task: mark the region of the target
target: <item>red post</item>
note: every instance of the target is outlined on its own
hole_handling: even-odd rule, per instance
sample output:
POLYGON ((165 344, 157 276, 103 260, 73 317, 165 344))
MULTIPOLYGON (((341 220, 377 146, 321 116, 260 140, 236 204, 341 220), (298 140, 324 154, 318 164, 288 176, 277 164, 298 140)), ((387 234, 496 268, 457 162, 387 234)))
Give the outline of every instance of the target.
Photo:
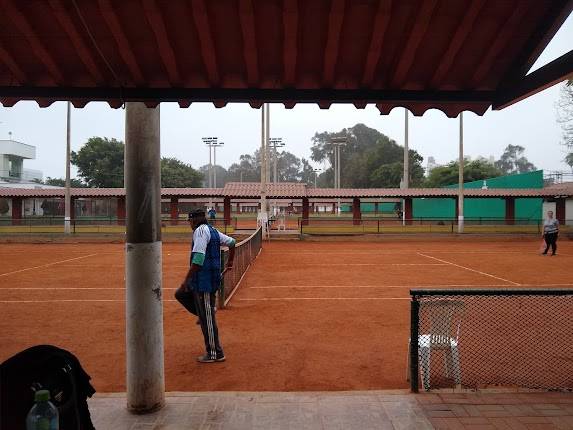
POLYGON ((179 216, 178 201, 178 197, 171 197, 170 204, 170 213, 171 225, 177 225, 178 223, 179 216))
POLYGON ((358 198, 354 198, 353 201, 353 208, 352 206, 353 212, 353 224, 356 225, 360 225, 361 221, 361 216, 360 199, 358 198))
POLYGON ((236 212, 237 214, 241 212, 240 208, 240 204, 238 201, 236 204, 236 212))
POLYGON ((20 225, 21 223, 22 216, 23 210, 23 199, 20 197, 13 197, 12 200, 12 216, 11 214, 12 221, 12 225, 20 225))
POLYGON ((333 202, 332 205, 332 214, 335 214, 336 212, 336 202, 333 202))
POLYGON ((126 213, 126 206, 125 197, 119 197, 117 200, 117 206, 116 210, 117 224, 120 225, 125 225, 126 213))
POLYGON ((405 223, 406 225, 410 225, 412 224, 413 216, 413 203, 412 198, 405 198, 404 201, 404 209, 405 223))
POLYGON ((564 224, 566 220, 566 200, 563 198, 559 198, 557 199, 556 200, 556 212, 555 216, 557 220, 558 220, 560 224, 564 224))
POLYGON ((378 202, 375 202, 374 205, 374 211, 375 215, 378 215, 379 210, 379 206, 378 202))
POLYGON ((309 202, 308 198, 304 197, 306 198, 302 198, 302 225, 308 225, 309 223, 309 202))
POLYGON ((505 200, 505 219, 506 225, 514 225, 515 221, 515 198, 513 197, 506 197, 505 200))
POLYGON ((224 225, 230 225, 231 223, 231 201, 230 197, 224 197, 223 207, 224 213, 224 225))

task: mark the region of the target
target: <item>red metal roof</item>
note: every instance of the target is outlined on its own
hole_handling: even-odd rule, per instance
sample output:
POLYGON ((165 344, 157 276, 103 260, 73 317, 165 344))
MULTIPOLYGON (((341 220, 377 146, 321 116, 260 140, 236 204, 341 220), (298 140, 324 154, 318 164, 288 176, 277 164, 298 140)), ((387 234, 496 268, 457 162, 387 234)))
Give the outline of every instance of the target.
POLYGON ((467 109, 482 115, 489 106, 502 107, 556 82, 573 72, 573 52, 527 77, 526 73, 573 8, 572 0, 213 0, 0 0, 0 100, 5 107, 24 99, 36 100, 43 107, 57 100, 71 100, 77 108, 93 100, 103 100, 118 108, 126 101, 143 101, 152 106, 162 101, 177 101, 184 107, 195 101, 209 101, 220 107, 229 102, 247 102, 257 107, 263 102, 282 102, 289 108, 298 102, 317 103, 324 109, 332 103, 352 103, 361 108, 374 102, 383 114, 398 106, 405 106, 417 115, 436 107, 452 117, 467 109))
MULTIPOLYGON (((354 198, 362 198, 451 197, 457 197, 457 188, 418 188, 402 189, 396 188, 354 189, 310 188, 302 183, 279 183, 277 184, 267 184, 267 198, 274 199, 296 199, 305 198, 316 199, 321 198, 328 199, 341 198, 345 199, 354 198)), ((227 183, 224 188, 162 188, 162 198, 179 197, 229 197, 239 199, 253 199, 260 198, 260 183, 227 183)), ((573 197, 573 183, 556 185, 541 189, 464 189, 464 195, 469 198, 474 197, 491 198, 500 197, 534 197, 538 198, 573 197)), ((64 189, 32 189, 4 188, 0 187, 0 197, 55 198, 64 198, 64 189)), ((125 196, 125 188, 72 188, 72 196, 78 198, 91 198, 120 197, 125 196)))

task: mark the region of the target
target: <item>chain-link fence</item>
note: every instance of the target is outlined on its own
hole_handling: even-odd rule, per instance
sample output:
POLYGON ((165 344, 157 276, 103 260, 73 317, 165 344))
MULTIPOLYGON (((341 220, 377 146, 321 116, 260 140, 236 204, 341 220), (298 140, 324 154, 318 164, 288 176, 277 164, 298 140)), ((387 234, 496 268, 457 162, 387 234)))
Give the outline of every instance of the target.
POLYGON ((423 390, 442 388, 467 388, 476 389, 496 386, 559 390, 573 390, 573 289, 553 289, 537 290, 510 289, 506 290, 411 290, 411 329, 409 347, 409 375, 412 391, 417 392, 421 383, 423 390))
MULTIPOLYGON (((262 247, 262 229, 258 228, 252 235, 235 246, 235 252, 233 268, 224 274, 221 287, 219 293, 219 307, 222 308, 228 303, 250 265, 258 255, 262 247)), ((221 253, 221 266, 223 270, 226 265, 229 251, 226 250, 221 253)))

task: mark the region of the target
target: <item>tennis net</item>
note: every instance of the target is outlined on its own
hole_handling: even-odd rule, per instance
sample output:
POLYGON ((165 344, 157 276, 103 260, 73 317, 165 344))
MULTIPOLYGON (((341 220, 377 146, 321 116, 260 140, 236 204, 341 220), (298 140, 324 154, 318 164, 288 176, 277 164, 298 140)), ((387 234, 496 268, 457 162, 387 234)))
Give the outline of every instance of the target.
MULTIPOLYGON (((251 236, 237 244, 235 248, 235 255, 232 270, 227 271, 223 276, 222 283, 219 293, 219 307, 222 308, 227 304, 235 292, 249 267, 259 254, 262 248, 262 229, 258 228, 251 236)), ((221 266, 223 270, 228 260, 229 252, 230 251, 226 250, 221 253, 221 266)))

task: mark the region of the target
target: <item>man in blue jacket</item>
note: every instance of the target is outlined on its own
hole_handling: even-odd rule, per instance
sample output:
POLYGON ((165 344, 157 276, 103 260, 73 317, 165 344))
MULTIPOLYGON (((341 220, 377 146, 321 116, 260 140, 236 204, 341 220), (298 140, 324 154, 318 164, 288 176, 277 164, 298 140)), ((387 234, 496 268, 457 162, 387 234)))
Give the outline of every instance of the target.
POLYGON ((189 214, 189 220, 193 229, 193 238, 190 262, 190 268, 184 281, 175 294, 176 299, 191 313, 198 316, 206 347, 206 354, 196 359, 202 363, 225 362, 225 356, 219 340, 217 324, 215 318, 215 294, 220 287, 222 273, 232 269, 235 247, 235 240, 223 234, 208 224, 204 210, 195 210, 189 214), (229 246, 229 256, 225 270, 221 273, 221 261, 220 246, 229 246))

